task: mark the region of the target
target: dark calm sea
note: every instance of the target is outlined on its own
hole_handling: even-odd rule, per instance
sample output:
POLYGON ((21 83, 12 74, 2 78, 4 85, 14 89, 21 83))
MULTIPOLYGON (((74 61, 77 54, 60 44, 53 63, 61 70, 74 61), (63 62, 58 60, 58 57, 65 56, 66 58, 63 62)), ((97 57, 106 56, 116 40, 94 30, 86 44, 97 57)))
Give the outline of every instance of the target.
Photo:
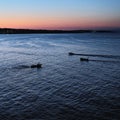
POLYGON ((38 34, 4 35, 0 35, 0 120, 120 120, 120 34, 114 33, 94 33, 88 34, 85 33, 81 34, 38 34), (80 61, 80 57, 88 58, 85 56, 69 56, 67 52, 72 52, 80 54, 88 54, 90 55, 95 54, 104 56, 88 56, 90 61, 86 62, 84 61, 80 61), (33 68, 35 69, 20 67, 24 65, 28 66, 42 62, 43 66, 41 69, 33 68), (108 57, 105 55, 112 55, 108 57))

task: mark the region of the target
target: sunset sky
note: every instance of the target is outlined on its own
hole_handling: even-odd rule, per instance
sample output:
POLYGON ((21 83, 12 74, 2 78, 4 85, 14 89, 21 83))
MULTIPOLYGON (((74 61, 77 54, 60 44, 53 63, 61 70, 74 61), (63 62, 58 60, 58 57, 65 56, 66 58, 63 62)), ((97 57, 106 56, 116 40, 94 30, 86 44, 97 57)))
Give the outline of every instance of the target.
POLYGON ((0 0, 0 28, 20 28, 41 29, 89 29, 113 29, 120 28, 120 0, 0 0))

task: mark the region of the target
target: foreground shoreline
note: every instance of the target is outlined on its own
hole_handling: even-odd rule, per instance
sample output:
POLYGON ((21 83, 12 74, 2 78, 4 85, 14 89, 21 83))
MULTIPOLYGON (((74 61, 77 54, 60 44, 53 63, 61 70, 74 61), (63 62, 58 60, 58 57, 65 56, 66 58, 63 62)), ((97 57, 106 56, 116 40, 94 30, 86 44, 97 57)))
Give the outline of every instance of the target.
POLYGON ((7 28, 0 28, 0 34, 61 34, 68 33, 66 34, 79 33, 114 33, 118 31, 108 30, 44 30, 40 29, 42 30, 30 29, 21 29, 7 28))

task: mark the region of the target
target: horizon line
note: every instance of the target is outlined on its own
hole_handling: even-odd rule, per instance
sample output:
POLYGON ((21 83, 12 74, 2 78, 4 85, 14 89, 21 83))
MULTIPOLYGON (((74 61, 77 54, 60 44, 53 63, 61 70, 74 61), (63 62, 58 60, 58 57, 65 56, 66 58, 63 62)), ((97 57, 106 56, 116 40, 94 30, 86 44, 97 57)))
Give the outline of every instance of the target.
POLYGON ((39 30, 35 29, 24 29, 10 28, 0 28, 0 34, 62 34, 69 33, 67 34, 78 33, 115 33, 120 31, 110 30, 92 30, 88 29, 84 30, 54 30, 40 29, 39 30))
POLYGON ((28 28, 19 28, 5 27, 0 27, 0 29, 6 29, 19 30, 36 30, 37 31, 41 30, 45 31, 43 30, 48 31, 114 31, 118 30, 119 32, 120 28, 110 28, 112 29, 107 28, 103 28, 99 29, 101 28, 98 28, 94 29, 96 28, 92 29, 94 28, 82 29, 42 29, 28 28))

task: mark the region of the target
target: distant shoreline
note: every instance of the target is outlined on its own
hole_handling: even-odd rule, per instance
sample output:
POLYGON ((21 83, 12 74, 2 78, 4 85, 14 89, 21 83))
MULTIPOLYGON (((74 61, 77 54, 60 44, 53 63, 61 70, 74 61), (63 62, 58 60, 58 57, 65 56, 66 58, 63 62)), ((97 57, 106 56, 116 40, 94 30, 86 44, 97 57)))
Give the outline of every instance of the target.
POLYGON ((7 28, 0 28, 0 34, 61 34, 68 33, 66 34, 79 33, 114 33, 118 31, 110 30, 44 30, 40 29, 42 30, 30 29, 21 29, 7 28))

